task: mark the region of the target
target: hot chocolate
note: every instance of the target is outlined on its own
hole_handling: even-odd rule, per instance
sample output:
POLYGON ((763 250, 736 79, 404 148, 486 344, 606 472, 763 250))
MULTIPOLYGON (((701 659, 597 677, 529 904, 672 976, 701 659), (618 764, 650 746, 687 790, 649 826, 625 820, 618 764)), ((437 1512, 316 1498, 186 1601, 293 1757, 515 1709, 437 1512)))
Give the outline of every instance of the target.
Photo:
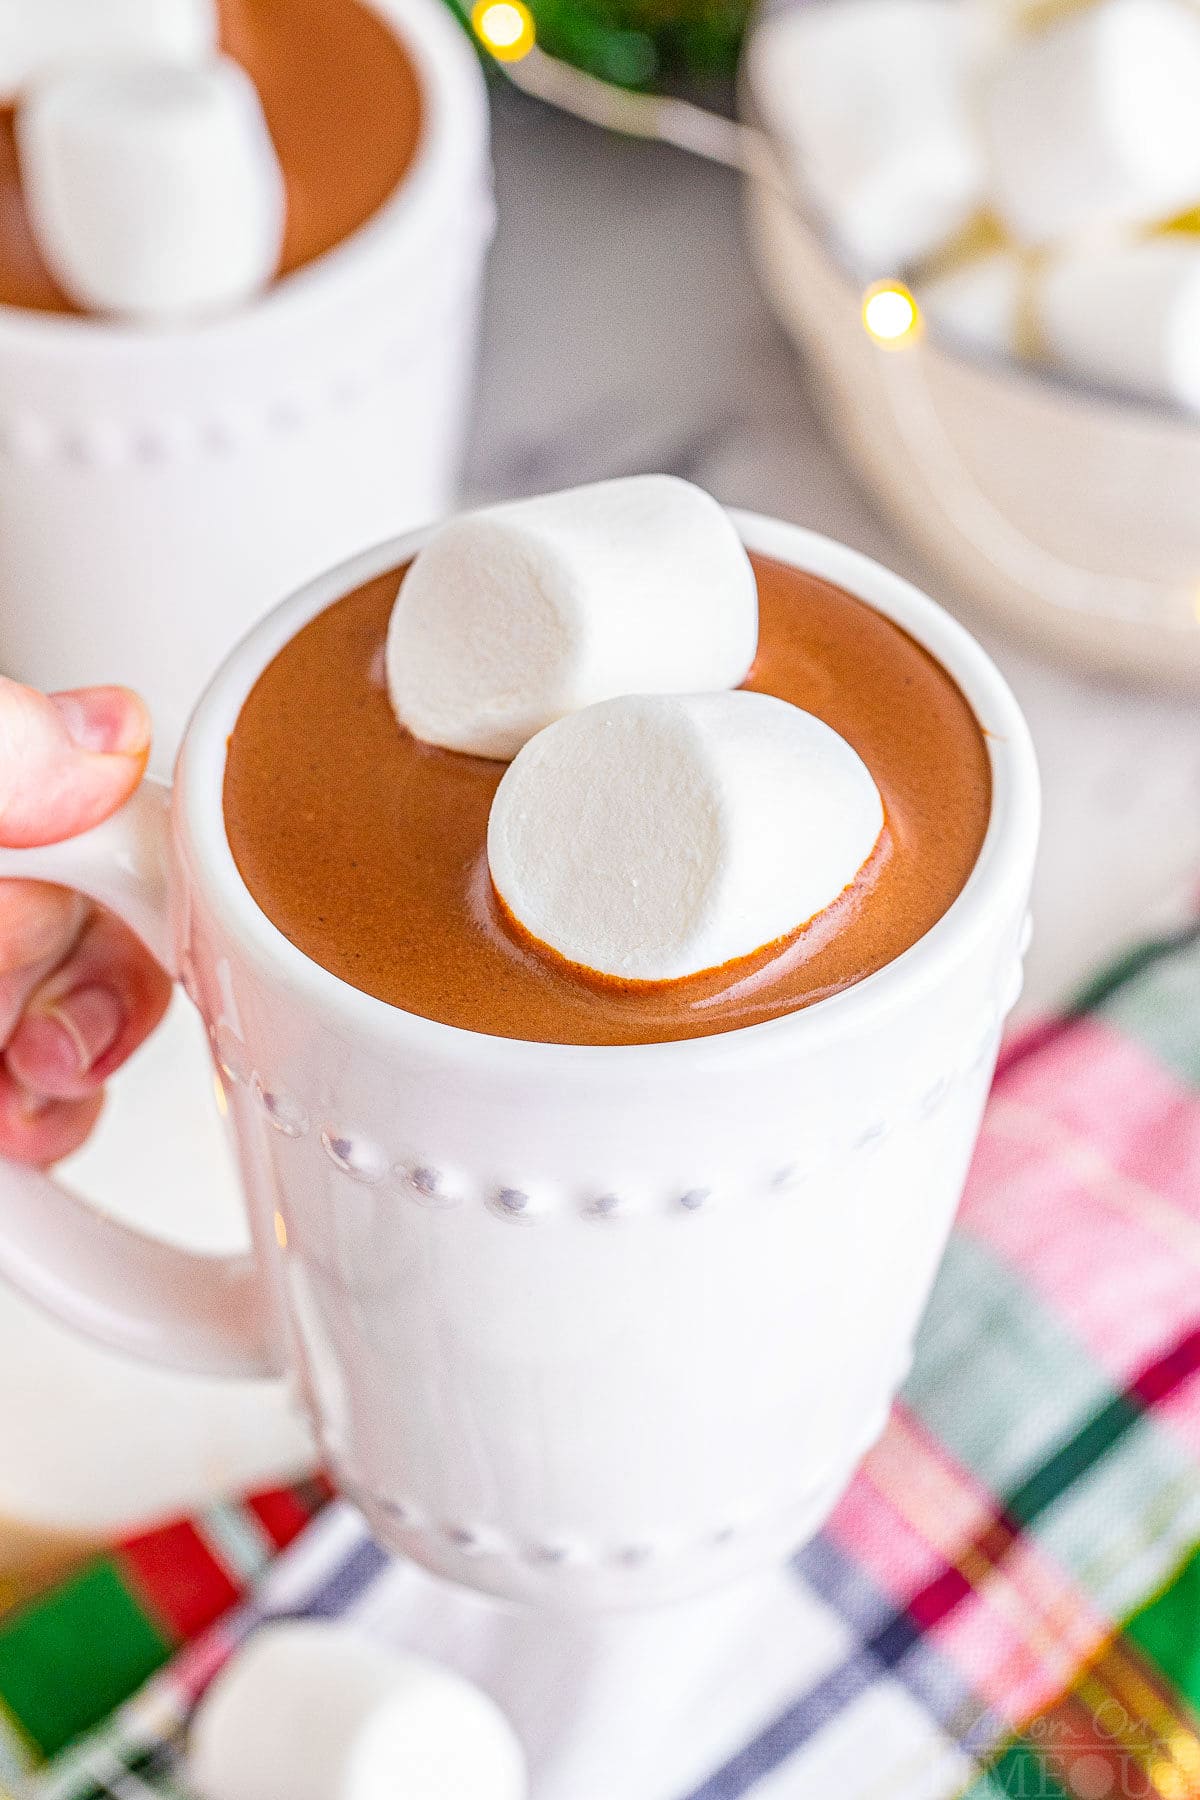
POLYGON ((244 705, 230 741, 223 793, 227 834, 242 877, 264 913, 304 953, 348 983, 406 1011, 498 1037, 590 1045, 668 1041, 720 1033, 800 1009, 871 975, 920 939, 951 905, 972 870, 987 827, 991 794, 989 761, 982 731, 957 686, 935 660, 901 629, 847 592, 784 564, 754 556, 760 619, 758 654, 745 686, 801 706, 838 732, 866 763, 883 799, 886 824, 874 855, 847 891, 800 932, 734 964, 669 983, 631 983, 591 976, 546 952, 505 917, 492 889, 485 850, 489 812, 506 764, 423 744, 398 727, 385 689, 382 654, 402 568, 380 577, 335 603, 300 631, 265 670, 244 705))
MULTIPOLYGON (((218 0, 222 49, 244 66, 258 89, 285 179, 288 218, 279 273, 287 275, 345 240, 381 208, 403 178, 414 155, 421 128, 421 98, 416 73, 396 34, 364 0, 218 0)), ((0 109, 0 305, 55 312, 78 312, 47 270, 29 227, 18 171, 13 111, 0 109)))

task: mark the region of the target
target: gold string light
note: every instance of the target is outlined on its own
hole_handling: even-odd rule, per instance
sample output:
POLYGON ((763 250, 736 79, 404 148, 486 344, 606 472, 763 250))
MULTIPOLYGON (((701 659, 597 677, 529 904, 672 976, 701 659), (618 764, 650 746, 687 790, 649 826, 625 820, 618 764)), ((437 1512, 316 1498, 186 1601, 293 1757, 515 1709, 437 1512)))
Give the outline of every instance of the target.
POLYGON ((888 348, 902 348, 914 342, 922 328, 921 314, 916 301, 907 287, 896 281, 880 281, 871 285, 864 294, 862 304, 862 321, 867 334, 875 342, 888 348))
POLYGON ((471 11, 472 27, 480 41, 493 57, 502 62, 515 62, 527 55, 534 47, 536 35, 532 14, 523 0, 477 0, 471 11))

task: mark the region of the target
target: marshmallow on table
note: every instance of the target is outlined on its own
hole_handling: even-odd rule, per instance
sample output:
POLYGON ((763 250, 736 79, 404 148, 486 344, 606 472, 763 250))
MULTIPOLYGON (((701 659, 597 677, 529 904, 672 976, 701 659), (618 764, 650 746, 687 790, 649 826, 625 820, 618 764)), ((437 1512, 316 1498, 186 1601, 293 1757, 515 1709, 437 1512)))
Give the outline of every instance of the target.
POLYGON ((593 972, 626 980, 669 981, 727 964, 792 933, 826 908, 852 883, 875 847, 884 823, 882 801, 869 771, 844 739, 817 718, 774 696, 741 690, 680 696, 628 696, 595 705, 549 726, 525 746, 498 785, 489 820, 487 852, 494 887, 509 912, 540 943, 593 972))
POLYGON ((1000 59, 982 92, 982 110, 991 170, 991 202, 1012 236, 1031 245, 1163 219, 1194 201, 1200 190, 1200 10, 1187 0, 1100 0, 1097 4, 1053 23, 1017 43, 1000 59))
POLYGON ((977 48, 973 18, 958 0, 832 0, 824 4, 800 5, 765 20, 751 38, 749 65, 754 95, 767 127, 787 148, 802 184, 811 192, 847 253, 868 273, 886 275, 926 256, 962 228, 984 201, 984 163, 970 106, 977 48))
POLYGON ((1049 358, 1067 370, 1128 393, 1200 409, 1200 242, 1182 235, 1157 238, 1125 246, 1065 257, 1046 269, 1037 286, 1037 321, 1043 349, 1049 358))
POLYGON ((26 84, 69 65, 98 58, 144 55, 186 62, 202 60, 216 50, 218 25, 214 0, 4 0, 0 8, 0 103, 10 102, 26 84))
POLYGON ((246 72, 232 59, 216 58, 195 68, 152 59, 90 66, 52 77, 32 88, 17 114, 18 147, 24 194, 32 227, 46 262, 70 296, 88 309, 149 322, 189 318, 246 300, 269 282, 278 265, 286 213, 283 179, 256 89, 246 72))
POLYGON ((524 1800, 527 1790, 523 1754, 511 1727, 493 1701, 461 1677, 426 1660, 382 1648, 347 1626, 318 1621, 299 1621, 261 1626, 214 1681, 193 1718, 188 1745, 188 1774, 202 1800, 524 1800))
POLYGON ((401 583, 388 631, 385 669, 392 703, 400 723, 424 742, 506 760, 547 723, 592 703, 622 693, 725 688, 743 680, 757 649, 757 591, 752 568, 734 526, 719 504, 699 488, 667 475, 649 475, 615 480, 490 508, 452 520, 433 534, 401 583))
POLYGON ((997 249, 963 262, 925 279, 915 287, 916 297, 929 326, 972 348, 1010 355, 1020 350, 1029 278, 1020 258, 1009 250, 997 249))

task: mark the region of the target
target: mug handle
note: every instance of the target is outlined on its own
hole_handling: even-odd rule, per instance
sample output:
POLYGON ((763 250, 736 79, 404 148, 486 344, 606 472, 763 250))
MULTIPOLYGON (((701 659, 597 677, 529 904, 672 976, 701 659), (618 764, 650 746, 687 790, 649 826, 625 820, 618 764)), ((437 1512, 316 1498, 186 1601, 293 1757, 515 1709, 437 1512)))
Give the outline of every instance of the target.
MULTIPOLYGON (((266 1377, 281 1373, 268 1348, 266 1314, 254 1261, 250 1255, 212 1256, 176 1247, 102 1215, 46 1174, 0 1161, 0 1274, 36 1304, 72 1328, 109 1347, 162 1366, 208 1376, 266 1377)), ((50 846, 0 851, 0 878, 32 878, 76 889, 118 914, 174 978, 178 976, 169 914, 170 788, 148 777, 123 808, 95 829, 50 846)))

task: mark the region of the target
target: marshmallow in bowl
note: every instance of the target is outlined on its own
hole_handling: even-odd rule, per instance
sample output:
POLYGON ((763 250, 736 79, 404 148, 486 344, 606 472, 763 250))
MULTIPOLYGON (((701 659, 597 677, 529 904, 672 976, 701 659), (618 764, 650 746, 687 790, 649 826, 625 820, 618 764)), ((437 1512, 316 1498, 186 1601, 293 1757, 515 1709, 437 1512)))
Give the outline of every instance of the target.
POLYGON ((1038 283, 1037 324, 1045 352, 1062 367, 1084 377, 1147 398, 1200 409, 1200 243, 1193 236, 1167 235, 1131 244, 1065 256, 1048 268, 1038 283))
POLYGON ((43 256, 67 294, 87 309, 148 323, 186 319, 245 301, 270 281, 278 265, 286 214, 283 178, 254 84, 240 65, 227 57, 188 67, 161 59, 117 61, 70 70, 33 86, 17 113, 18 150, 27 211, 43 256))
POLYGON ((983 203, 985 168, 971 109, 977 47, 973 16, 959 0, 838 0, 832 4, 800 5, 767 18, 752 37, 749 54, 754 93, 768 127, 789 149, 805 187, 811 191, 848 255, 870 274, 888 274, 923 258, 959 231, 983 203))
POLYGON ((86 61, 133 55, 158 57, 187 63, 205 59, 217 48, 218 24, 214 0, 5 0, 0 9, 0 104, 9 103, 26 85, 58 70, 86 61))
POLYGON ((1032 246, 1163 219, 1195 201, 1200 188, 1200 13, 1190 0, 1099 0, 1011 44, 984 86, 980 101, 990 164, 991 202, 1012 237, 1032 246))
POLYGON ((218 1675, 198 1707, 188 1737, 188 1775, 201 1800, 404 1800, 525 1800, 527 1788, 523 1754, 511 1728, 493 1701, 463 1678, 424 1659, 387 1650, 348 1626, 325 1621, 300 1620, 261 1626, 218 1675))
POLYGON ((854 880, 873 852, 885 820, 876 782, 854 750, 824 722, 779 698, 741 689, 722 693, 624 696, 586 708, 549 726, 524 746, 499 784, 488 821, 487 854, 494 890, 513 917, 540 944, 592 972, 629 981, 671 981, 727 964, 791 934, 829 906, 854 880))
POLYGON ((745 678, 757 649, 757 589, 752 569, 733 522, 708 493, 672 476, 648 475, 615 480, 481 510, 452 520, 433 534, 403 579, 389 625, 385 666, 390 698, 399 722, 417 738, 448 749, 508 760, 542 727, 565 715, 618 694, 729 688, 745 678))
POLYGON ((927 322, 969 348, 1008 355, 1020 351, 1031 276, 1019 256, 1007 249, 996 249, 954 265, 919 282, 914 291, 927 322))

